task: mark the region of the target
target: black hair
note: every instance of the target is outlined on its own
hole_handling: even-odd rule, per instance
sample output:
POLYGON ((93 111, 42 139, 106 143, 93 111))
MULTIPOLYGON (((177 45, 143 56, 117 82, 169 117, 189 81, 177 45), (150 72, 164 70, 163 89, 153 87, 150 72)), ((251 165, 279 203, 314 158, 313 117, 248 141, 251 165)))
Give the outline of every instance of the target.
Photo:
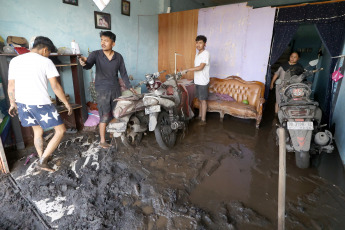
POLYGON ((296 53, 300 59, 301 56, 301 53, 298 51, 293 51, 290 53, 290 57, 293 53, 296 53))
POLYGON ((104 36, 108 37, 113 41, 115 42, 116 40, 116 35, 110 31, 101 31, 100 33, 100 37, 104 36))
POLYGON ((206 36, 202 35, 199 35, 197 36, 195 41, 199 41, 202 40, 205 44, 207 41, 207 40, 206 36))
POLYGON ((34 41, 33 48, 35 48, 39 50, 43 48, 49 48, 47 49, 51 52, 56 52, 56 48, 53 43, 49 38, 42 36, 37 36, 34 41))

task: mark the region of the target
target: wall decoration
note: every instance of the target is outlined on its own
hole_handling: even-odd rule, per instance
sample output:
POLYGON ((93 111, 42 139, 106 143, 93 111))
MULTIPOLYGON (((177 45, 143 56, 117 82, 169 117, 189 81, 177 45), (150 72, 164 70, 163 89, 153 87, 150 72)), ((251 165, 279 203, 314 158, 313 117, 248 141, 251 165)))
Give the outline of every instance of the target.
POLYGON ((78 0, 63 0, 62 2, 64 3, 73 5, 78 6, 78 0))
POLYGON ((121 9, 121 13, 124 15, 130 16, 130 2, 125 0, 122 0, 121 9))
POLYGON ((96 4, 100 11, 104 11, 102 10, 109 4, 110 0, 94 0, 92 1, 96 4))
POLYGON ((96 28, 101 29, 105 29, 110 30, 111 28, 111 15, 107 13, 104 13, 95 11, 94 13, 95 27, 96 28))

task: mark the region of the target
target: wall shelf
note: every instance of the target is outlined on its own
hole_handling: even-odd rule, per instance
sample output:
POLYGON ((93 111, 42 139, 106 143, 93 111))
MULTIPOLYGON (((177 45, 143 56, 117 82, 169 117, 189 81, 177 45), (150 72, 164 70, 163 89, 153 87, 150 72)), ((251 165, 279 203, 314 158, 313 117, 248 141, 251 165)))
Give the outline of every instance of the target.
MULTIPOLYGON (((52 54, 49 56, 56 57, 69 57, 70 61, 67 63, 57 64, 56 67, 70 67, 72 74, 73 87, 75 102, 71 104, 73 111, 71 116, 68 116, 67 110, 62 103, 57 100, 55 101, 57 102, 56 106, 59 113, 66 126, 71 128, 75 128, 81 131, 84 123, 88 117, 86 105, 83 75, 83 71, 81 65, 79 65, 78 58, 79 54, 62 55, 56 54, 52 54)), ((16 116, 15 119, 11 119, 12 127, 16 127, 17 130, 16 143, 20 142, 24 147, 24 143, 26 144, 33 143, 33 132, 31 127, 21 127, 19 121, 19 120, 16 116)), ((7 92, 8 82, 8 63, 4 64, 6 62, 6 58, 12 58, 19 55, 17 54, 0 54, 0 58, 5 58, 5 60, 2 59, 2 64, 3 68, 0 72, 2 78, 3 84, 4 89, 6 89, 5 94, 8 105, 9 103, 7 92)), ((58 80, 61 84, 60 77, 59 76, 58 80)))

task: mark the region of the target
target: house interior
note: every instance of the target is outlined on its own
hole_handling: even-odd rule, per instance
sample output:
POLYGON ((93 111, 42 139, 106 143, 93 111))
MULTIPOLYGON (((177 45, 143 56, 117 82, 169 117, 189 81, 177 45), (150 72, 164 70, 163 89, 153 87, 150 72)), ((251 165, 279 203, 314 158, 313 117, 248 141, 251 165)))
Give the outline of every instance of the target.
MULTIPOLYGON (((344 229, 345 223, 340 214, 345 210, 345 122, 343 118, 345 111, 345 86, 342 81, 345 52, 345 0, 248 0, 89 0, 35 1, 14 0, 0 2, 0 136, 0 196, 5 205, 0 210, 0 228, 19 229, 25 225, 30 229, 271 229, 280 229, 283 218, 288 229, 344 229), (87 70, 79 63, 80 56, 88 57, 93 51, 102 50, 100 36, 101 31, 111 31, 117 36, 113 50, 122 55, 131 84, 139 94, 144 95, 151 92, 145 83, 147 75, 163 71, 157 79, 164 84, 170 76, 192 67, 198 52, 195 39, 199 34, 208 37, 205 48, 210 54, 210 83, 206 127, 198 126, 196 119, 201 107, 195 96, 194 71, 185 72, 178 82, 189 95, 184 101, 189 105, 195 117, 185 123, 183 131, 178 131, 175 145, 166 149, 159 144, 155 132, 144 132, 138 145, 127 148, 123 140, 107 132, 107 140, 113 147, 109 150, 99 148, 98 124, 99 120, 95 87, 97 65, 87 70), (39 160, 35 154, 34 133, 31 127, 23 127, 18 116, 9 116, 8 75, 11 60, 30 51, 37 36, 49 37, 57 49, 49 57, 60 75, 58 79, 73 109, 72 116, 48 84, 48 93, 67 129, 66 135, 53 155, 55 173, 35 172, 33 164, 39 160), (298 62, 306 70, 316 70, 303 81, 308 87, 308 102, 298 109, 299 113, 314 110, 304 107, 313 104, 320 112, 319 118, 309 117, 311 126, 310 138, 303 137, 303 141, 316 142, 316 128, 322 130, 321 135, 328 135, 327 143, 320 147, 310 147, 316 154, 308 158, 307 168, 298 166, 299 157, 287 125, 290 121, 282 112, 274 113, 276 94, 270 87, 273 76, 290 58, 290 54, 296 51, 300 54, 298 62), (286 156, 286 189, 284 184, 285 215, 279 215, 280 201, 281 146, 278 142, 288 146, 286 156), (286 129, 284 141, 279 142, 279 128, 286 129), (34 213, 29 217, 25 216, 25 212, 34 213), (21 41, 16 46, 13 38, 21 41), (8 198, 10 189, 14 198, 8 198), (98 188, 92 192, 91 184, 98 188), (24 207, 11 209, 11 205, 24 207), (22 217, 23 223, 15 222, 22 217), (100 191, 111 195, 105 197, 100 191), (85 175, 96 173, 89 178, 85 175), (210 100, 210 95, 218 97, 210 100), (314 66, 309 64, 316 59, 314 66), (327 208, 320 212, 327 203, 327 208)), ((47 142, 54 132, 53 127, 44 130, 43 136, 47 142)), ((127 89, 123 89, 122 96, 131 94, 127 89)), ((284 111, 285 100, 279 110, 284 111)), ((299 139, 299 148, 304 149, 299 139)))

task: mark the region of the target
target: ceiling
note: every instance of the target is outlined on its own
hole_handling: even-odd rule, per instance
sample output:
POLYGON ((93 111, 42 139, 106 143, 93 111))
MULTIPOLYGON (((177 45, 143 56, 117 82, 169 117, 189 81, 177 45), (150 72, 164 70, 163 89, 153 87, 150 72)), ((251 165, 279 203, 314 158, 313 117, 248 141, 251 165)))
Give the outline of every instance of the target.
POLYGON ((269 6, 278 6, 291 5, 305 3, 320 2, 329 1, 331 0, 246 0, 248 1, 242 0, 191 0, 200 4, 204 7, 208 7, 215 6, 231 4, 238 3, 248 2, 248 5, 253 7, 254 8, 264 7, 269 6))

